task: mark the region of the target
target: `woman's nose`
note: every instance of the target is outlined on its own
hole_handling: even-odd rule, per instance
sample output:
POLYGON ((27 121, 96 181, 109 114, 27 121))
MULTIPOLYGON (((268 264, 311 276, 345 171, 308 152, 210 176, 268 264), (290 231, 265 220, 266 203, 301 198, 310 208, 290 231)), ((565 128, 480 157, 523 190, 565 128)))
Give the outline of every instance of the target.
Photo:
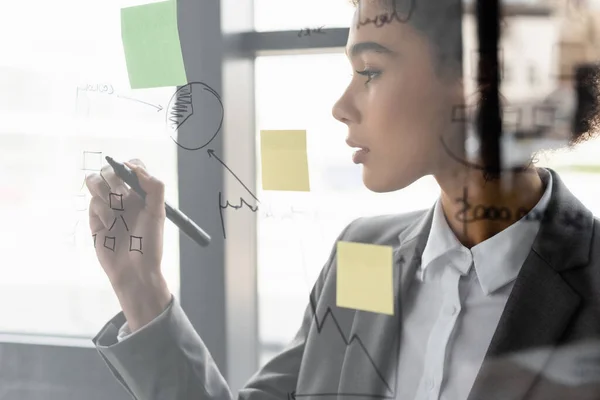
POLYGON ((337 100, 332 109, 332 114, 335 119, 343 123, 348 124, 354 120, 353 115, 354 115, 348 103, 347 97, 347 93, 344 93, 341 98, 337 100))

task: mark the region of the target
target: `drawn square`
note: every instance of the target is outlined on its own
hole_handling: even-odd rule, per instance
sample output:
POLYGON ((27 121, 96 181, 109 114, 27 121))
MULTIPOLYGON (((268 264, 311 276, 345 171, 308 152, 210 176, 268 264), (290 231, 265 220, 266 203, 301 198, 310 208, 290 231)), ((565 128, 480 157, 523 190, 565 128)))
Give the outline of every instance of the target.
POLYGON ((138 237, 136 236, 130 235, 130 246, 129 250, 132 251, 137 251, 143 254, 142 249, 142 237, 138 237))
POLYGON ((523 112, 520 107, 505 107, 503 110, 503 131, 514 132, 518 131, 522 124, 522 120, 523 112))
POLYGON ((453 106, 452 113, 452 122, 467 122, 469 117, 468 110, 469 112, 468 107, 464 104, 460 105, 453 106))
POLYGON ((77 227, 80 221, 76 221, 65 233, 64 231, 64 242, 69 245, 75 246, 76 244, 76 239, 77 227))
POLYGON ((123 204, 123 196, 122 194, 112 193, 113 192, 109 193, 109 200, 110 208, 113 210, 120 211, 124 211, 123 204))
MULTIPOLYGON (((480 57, 480 50, 471 50, 471 61, 472 59, 471 68, 471 78, 474 80, 478 80, 478 73, 480 57)), ((504 69, 504 52, 502 46, 498 52, 498 57, 499 79, 503 81, 505 76, 504 69)), ((488 80, 484 79, 484 83, 488 80)))
POLYGON ((88 206, 88 203, 87 203, 85 194, 78 194, 73 196, 73 204, 77 212, 86 211, 88 206))
POLYGON ((83 190, 84 186, 85 188, 85 184, 87 179, 87 173, 84 174, 84 178, 83 180, 80 188, 79 189, 80 191, 83 190))
POLYGON ((83 170, 88 171, 94 171, 99 172, 102 167, 102 152, 95 152, 83 151, 83 170))
POLYGON ((556 117, 556 107, 547 105, 539 105, 533 107, 533 114, 534 126, 542 128, 551 128, 555 125, 556 117))
POLYGON ((113 237, 105 236, 104 245, 104 247, 114 252, 115 250, 115 243, 116 245, 115 237, 113 237))
POLYGON ((167 118, 170 123, 168 126, 171 130, 176 131, 194 114, 193 93, 193 84, 189 84, 179 88, 174 94, 168 107, 167 118))

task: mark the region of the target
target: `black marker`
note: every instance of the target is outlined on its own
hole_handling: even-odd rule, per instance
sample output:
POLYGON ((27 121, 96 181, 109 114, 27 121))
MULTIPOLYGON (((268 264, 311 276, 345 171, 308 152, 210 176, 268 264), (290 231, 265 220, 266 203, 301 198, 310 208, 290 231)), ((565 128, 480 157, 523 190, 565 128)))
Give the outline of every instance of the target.
MULTIPOLYGON (((205 232, 187 216, 177 209, 165 202, 166 217, 170 220, 180 229, 184 232, 197 243, 205 247, 210 243, 211 237, 205 232)), ((113 167, 116 175, 126 183, 145 200, 146 195, 145 191, 141 188, 136 174, 128 167, 126 165, 116 161, 107 155, 105 158, 109 164, 113 167)))

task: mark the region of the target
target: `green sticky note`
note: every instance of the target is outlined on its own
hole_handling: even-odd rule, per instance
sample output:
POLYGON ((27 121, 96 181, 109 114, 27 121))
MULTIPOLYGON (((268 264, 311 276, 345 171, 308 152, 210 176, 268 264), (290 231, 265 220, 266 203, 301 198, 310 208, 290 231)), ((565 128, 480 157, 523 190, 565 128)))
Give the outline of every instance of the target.
POLYGON ((121 9, 121 32, 130 84, 132 89, 149 88, 184 85, 188 83, 185 71, 177 23, 177 2, 172 0, 162 2, 130 7, 121 9))
POLYGON ((341 307, 390 315, 394 315, 393 272, 393 256, 392 247, 388 246, 360 243, 337 241, 337 281, 336 304, 341 307))

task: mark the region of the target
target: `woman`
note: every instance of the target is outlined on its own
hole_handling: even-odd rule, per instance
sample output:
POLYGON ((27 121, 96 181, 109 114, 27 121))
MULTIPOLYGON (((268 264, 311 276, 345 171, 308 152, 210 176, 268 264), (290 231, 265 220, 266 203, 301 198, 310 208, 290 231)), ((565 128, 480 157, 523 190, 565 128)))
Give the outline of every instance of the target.
MULTIPOLYGON (((336 254, 335 245, 314 287, 300 329, 290 344, 252 377, 239 395, 242 399, 278 399, 302 397, 421 399, 600 398, 599 384, 565 381, 565 377, 581 378, 581 351, 589 357, 599 345, 587 341, 600 336, 600 273, 597 224, 591 213, 570 193, 554 171, 525 164, 520 170, 487 170, 488 158, 466 162, 464 125, 451 119, 457 105, 463 104, 461 21, 462 11, 459 1, 419 0, 412 9, 380 0, 362 0, 351 24, 346 51, 356 75, 333 109, 333 116, 348 126, 347 145, 359 149, 352 158, 363 166, 364 186, 377 193, 402 189, 425 175, 433 175, 441 187, 441 197, 430 210, 355 220, 345 228, 337 240, 392 246, 394 253, 395 312, 393 316, 336 307, 336 254)), ((146 171, 141 162, 134 160, 127 164, 136 172, 147 195, 145 203, 126 189, 110 168, 88 178, 87 185, 93 195, 90 207, 91 234, 102 235, 114 219, 108 204, 109 190, 123 194, 136 231, 143 232, 146 252, 113 253, 97 245, 96 253, 115 290, 123 310, 93 340, 117 379, 138 399, 229 399, 233 396, 202 341, 171 294, 160 271, 164 218, 164 185, 146 171)), ((126 232, 116 232, 117 240, 127 241, 126 232)), ((600 366, 600 361, 592 359, 585 365, 600 366)))

